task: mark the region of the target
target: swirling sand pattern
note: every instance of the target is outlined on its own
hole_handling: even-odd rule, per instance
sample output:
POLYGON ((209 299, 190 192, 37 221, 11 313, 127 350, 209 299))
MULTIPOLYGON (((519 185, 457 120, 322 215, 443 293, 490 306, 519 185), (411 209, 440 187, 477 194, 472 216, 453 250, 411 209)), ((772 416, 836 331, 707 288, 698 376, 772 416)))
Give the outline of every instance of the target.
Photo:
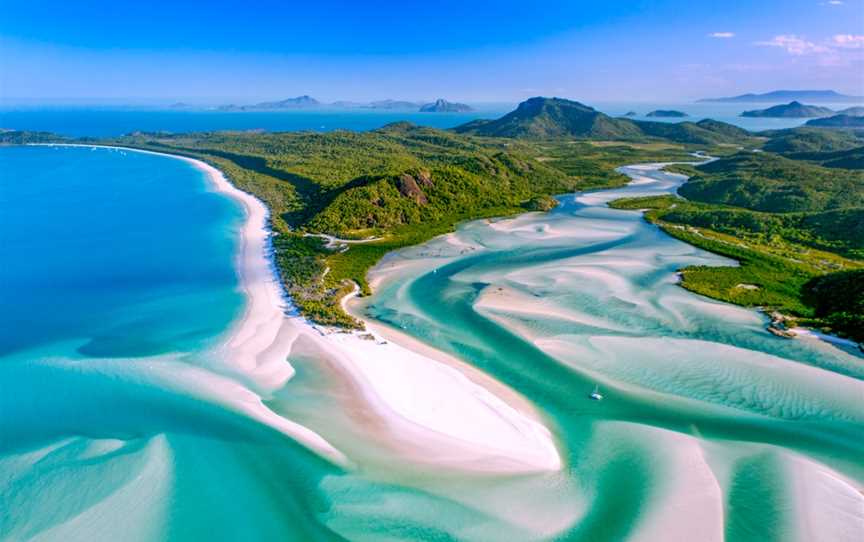
POLYGON ((640 218, 642 213, 609 209, 604 203, 616 198, 673 192, 685 178, 660 171, 660 164, 621 169, 635 180, 624 189, 561 197, 561 206, 549 214, 527 214, 514 219, 468 223, 453 234, 387 257, 372 274, 379 291, 363 306, 365 314, 468 361, 521 392, 548 415, 562 446, 568 468, 554 486, 572 486, 564 495, 580 511, 559 535, 578 540, 642 539, 647 540, 852 540, 864 533, 864 502, 860 493, 864 464, 864 365, 859 355, 818 341, 777 339, 765 331, 765 319, 754 311, 722 304, 692 294, 676 286, 676 270, 689 265, 735 265, 730 261, 674 240, 640 218), (595 384, 606 398, 598 403, 587 398, 595 384))

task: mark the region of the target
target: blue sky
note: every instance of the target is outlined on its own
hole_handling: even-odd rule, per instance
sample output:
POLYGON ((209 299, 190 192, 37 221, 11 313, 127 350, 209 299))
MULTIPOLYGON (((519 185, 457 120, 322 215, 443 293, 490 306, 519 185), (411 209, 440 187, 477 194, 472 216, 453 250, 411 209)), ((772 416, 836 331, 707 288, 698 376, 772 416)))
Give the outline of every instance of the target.
POLYGON ((864 0, 802 0, 738 2, 664 0, 623 2, 540 1, 336 2, 330 1, 188 2, 139 2, 0 0, 0 96, 5 101, 57 102, 87 100, 139 103, 183 100, 199 103, 248 102, 308 94, 323 100, 399 98, 428 100, 439 96, 471 102, 514 102, 533 95, 556 95, 589 101, 672 101, 781 88, 832 88, 845 93, 864 94, 864 0))

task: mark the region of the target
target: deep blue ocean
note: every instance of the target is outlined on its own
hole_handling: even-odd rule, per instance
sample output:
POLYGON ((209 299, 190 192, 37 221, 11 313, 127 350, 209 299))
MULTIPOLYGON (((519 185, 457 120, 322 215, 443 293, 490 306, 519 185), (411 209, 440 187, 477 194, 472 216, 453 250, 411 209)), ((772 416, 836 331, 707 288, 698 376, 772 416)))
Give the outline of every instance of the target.
MULTIPOLYGON (((495 104, 476 107, 476 111, 468 113, 430 113, 365 110, 331 110, 226 112, 211 110, 171 110, 151 108, 89 107, 0 107, 0 129, 48 131, 74 137, 89 136, 97 137, 116 136, 138 131, 194 132, 224 130, 303 131, 323 132, 338 129, 361 131, 375 129, 392 122, 407 121, 420 125, 446 129, 480 118, 498 118, 515 108, 516 104, 495 104)), ((685 103, 588 103, 599 110, 614 116, 621 116, 631 111, 637 113, 632 119, 669 122, 694 121, 709 118, 734 124, 753 131, 795 127, 804 123, 807 119, 744 118, 738 115, 744 110, 767 108, 765 104, 685 103), (654 109, 676 109, 689 114, 688 118, 650 118, 645 115, 654 109)), ((835 106, 840 108, 849 104, 835 106)))
POLYGON ((204 174, 186 162, 168 157, 116 150, 62 147, 0 147, 0 244, 3 262, 0 266, 0 356, 36 347, 47 348, 52 355, 99 357, 139 356, 197 350, 222 333, 243 307, 244 297, 236 291, 237 279, 233 264, 237 231, 242 221, 242 210, 232 201, 209 190, 204 174))

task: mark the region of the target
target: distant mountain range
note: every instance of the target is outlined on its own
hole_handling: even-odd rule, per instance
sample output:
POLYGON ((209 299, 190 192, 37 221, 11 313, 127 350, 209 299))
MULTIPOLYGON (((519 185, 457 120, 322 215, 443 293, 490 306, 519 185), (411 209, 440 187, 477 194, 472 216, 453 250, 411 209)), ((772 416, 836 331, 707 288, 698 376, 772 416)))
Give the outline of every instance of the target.
POLYGON ((307 95, 276 101, 247 105, 236 105, 232 104, 219 107, 219 111, 266 111, 301 110, 327 108, 338 109, 358 109, 395 110, 417 112, 470 112, 474 109, 465 104, 447 101, 443 99, 439 99, 431 103, 423 103, 390 99, 365 103, 346 101, 337 101, 329 104, 323 103, 307 95))
POLYGON ((762 94, 756 94, 750 93, 732 97, 709 98, 698 100, 700 102, 745 103, 756 103, 760 102, 775 103, 785 103, 790 101, 827 102, 837 103, 858 102, 864 103, 864 96, 854 96, 844 95, 832 90, 778 90, 762 94))
POLYGON ((315 99, 307 95, 303 95, 295 98, 290 98, 278 101, 268 102, 263 102, 252 105, 236 105, 232 104, 219 107, 218 110, 229 111, 275 110, 290 109, 308 109, 321 107, 322 103, 315 99))
POLYGON ((526 138, 556 138, 569 136, 605 140, 639 140, 648 137, 662 138, 678 142, 702 144, 723 143, 736 143, 750 136, 747 131, 733 125, 708 119, 697 122, 672 123, 656 121, 636 121, 625 118, 613 118, 579 102, 558 98, 534 97, 520 103, 515 110, 496 120, 476 120, 454 128, 456 132, 484 136, 526 138))
POLYGON ((374 101, 366 104, 362 104, 358 107, 362 108, 384 110, 395 110, 418 111, 424 104, 419 102, 415 102, 400 100, 387 99, 387 100, 374 101))

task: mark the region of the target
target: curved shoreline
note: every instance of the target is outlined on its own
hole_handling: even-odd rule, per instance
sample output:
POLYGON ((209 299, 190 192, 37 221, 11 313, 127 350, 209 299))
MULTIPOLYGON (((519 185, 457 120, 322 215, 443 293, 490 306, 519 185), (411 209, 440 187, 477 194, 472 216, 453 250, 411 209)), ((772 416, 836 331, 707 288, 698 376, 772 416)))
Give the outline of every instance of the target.
POLYGON ((31 144, 31 146, 50 146, 95 148, 160 156, 184 161, 203 173, 210 188, 240 204, 245 215, 238 237, 238 248, 235 258, 235 268, 238 274, 238 287, 243 291, 246 302, 243 315, 234 321, 225 332, 214 350, 223 358, 229 371, 238 371, 247 377, 243 383, 257 398, 248 410, 257 419, 277 429, 326 458, 339 464, 346 464, 345 456, 317 433, 272 411, 261 400, 262 393, 280 387, 294 375, 294 369, 286 359, 291 346, 290 342, 279 341, 282 320, 289 302, 276 276, 274 263, 270 255, 270 233, 267 223, 269 211, 259 199, 235 187, 221 171, 203 161, 184 156, 120 146, 77 144, 31 144))
MULTIPOLYGON (((490 376, 466 364, 456 367, 425 351, 418 352, 410 340, 403 344, 383 340, 369 341, 359 333, 329 332, 295 313, 278 277, 270 246, 271 234, 268 225, 268 210, 261 200, 235 187, 220 170, 202 161, 184 156, 119 146, 75 144, 40 144, 48 146, 94 147, 157 155, 183 160, 202 171, 216 191, 240 203, 246 215, 241 229, 236 263, 240 286, 247 300, 243 316, 234 322, 215 351, 226 360, 225 368, 242 379, 260 397, 282 388, 295 373, 287 359, 296 340, 302 336, 314 341, 338 372, 356 385, 356 400, 373 410, 389 429, 383 433, 370 423, 366 433, 412 463, 435 464, 458 470, 482 473, 521 473, 559 470, 563 464, 550 431, 540 421, 535 407, 490 376), (448 396, 449 409, 441 406, 442 391, 448 396), (437 449, 442 459, 430 459, 430 449, 437 449)), ((343 465, 348 461, 339 450, 314 431, 280 416, 261 403, 262 417, 313 450, 335 462, 343 465)))

